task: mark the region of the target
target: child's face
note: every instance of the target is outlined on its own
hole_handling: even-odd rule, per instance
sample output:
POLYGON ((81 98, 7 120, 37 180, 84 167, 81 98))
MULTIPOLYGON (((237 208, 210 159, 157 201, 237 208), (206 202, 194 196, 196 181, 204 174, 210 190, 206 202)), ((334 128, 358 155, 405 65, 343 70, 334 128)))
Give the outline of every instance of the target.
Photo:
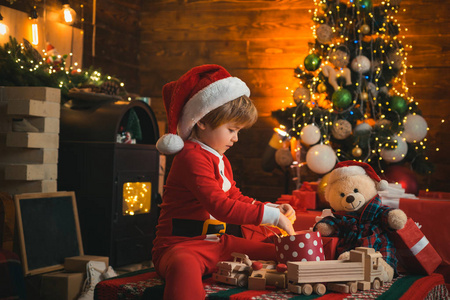
POLYGON ((223 124, 213 130, 209 124, 200 122, 197 124, 198 128, 197 139, 201 142, 207 145, 217 151, 221 156, 238 141, 238 134, 242 127, 232 122, 223 124))

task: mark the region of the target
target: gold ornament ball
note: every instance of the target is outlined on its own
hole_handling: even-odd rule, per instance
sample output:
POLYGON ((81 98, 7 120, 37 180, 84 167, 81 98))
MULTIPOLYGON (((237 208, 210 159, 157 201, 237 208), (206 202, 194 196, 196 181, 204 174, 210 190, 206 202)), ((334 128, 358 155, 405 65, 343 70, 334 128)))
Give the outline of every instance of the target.
POLYGON ((356 146, 356 147, 352 149, 352 155, 355 157, 361 157, 362 153, 362 149, 358 146, 356 146))
POLYGON ((366 35, 370 33, 371 30, 369 25, 365 24, 364 24, 360 27, 360 31, 364 34, 366 35))
POLYGON ((327 88, 325 84, 324 83, 320 83, 317 87, 317 91, 320 93, 322 93, 326 92, 327 88))
POLYGON ((361 100, 366 101, 368 101, 369 97, 368 93, 366 92, 361 92, 360 96, 361 100))
POLYGON ((328 184, 329 173, 325 175, 324 175, 318 185, 317 192, 317 208, 320 209, 324 209, 329 208, 331 207, 329 203, 325 198, 325 189, 328 184))

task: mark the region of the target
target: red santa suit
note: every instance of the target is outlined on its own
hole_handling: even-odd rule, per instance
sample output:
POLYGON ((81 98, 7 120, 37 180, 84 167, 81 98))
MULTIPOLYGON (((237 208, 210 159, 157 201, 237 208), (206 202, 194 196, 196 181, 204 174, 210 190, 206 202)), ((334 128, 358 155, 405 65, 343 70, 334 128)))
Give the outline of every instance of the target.
POLYGON ((230 163, 226 157, 201 142, 189 140, 185 142, 183 150, 177 154, 173 161, 169 175, 166 181, 153 251, 153 261, 157 270, 166 280, 165 299, 204 299, 205 295, 201 280, 202 275, 212 273, 220 260, 231 260, 231 252, 237 252, 247 254, 252 259, 272 260, 276 258, 274 245, 247 240, 223 233, 222 227, 227 226, 217 221, 238 225, 247 224, 277 224, 280 212, 278 208, 264 204, 242 194, 235 184, 230 163), (215 230, 214 226, 219 226, 219 231, 215 230))

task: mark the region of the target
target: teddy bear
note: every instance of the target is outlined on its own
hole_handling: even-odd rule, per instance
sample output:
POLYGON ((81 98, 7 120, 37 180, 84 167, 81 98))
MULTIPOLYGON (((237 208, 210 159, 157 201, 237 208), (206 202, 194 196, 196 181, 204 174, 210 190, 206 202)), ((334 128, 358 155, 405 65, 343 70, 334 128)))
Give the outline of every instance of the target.
POLYGON ((315 224, 314 231, 319 231, 322 236, 334 236, 339 238, 336 251, 339 260, 347 260, 349 256, 349 251, 357 247, 371 247, 383 255, 383 264, 387 273, 386 281, 390 281, 397 272, 397 260, 395 254, 395 248, 387 233, 403 228, 407 220, 406 214, 402 210, 383 205, 377 192, 388 188, 388 183, 380 178, 369 164, 355 161, 344 161, 338 163, 329 175, 325 192, 325 198, 332 208, 333 216, 326 216, 315 224))

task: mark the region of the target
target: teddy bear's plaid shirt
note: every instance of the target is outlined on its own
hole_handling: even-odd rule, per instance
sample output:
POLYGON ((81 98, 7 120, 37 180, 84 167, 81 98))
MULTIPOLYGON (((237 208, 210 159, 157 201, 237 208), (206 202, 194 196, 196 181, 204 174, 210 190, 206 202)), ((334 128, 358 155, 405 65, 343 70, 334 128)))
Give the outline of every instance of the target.
POLYGON ((381 252, 385 261, 394 268, 396 274, 397 260, 395 253, 395 249, 393 243, 388 236, 388 232, 392 230, 388 228, 388 214, 393 208, 383 205, 380 199, 377 195, 368 203, 362 213, 356 212, 337 212, 333 211, 334 217, 326 217, 319 222, 326 223, 333 227, 335 231, 333 235, 339 237, 339 242, 336 250, 338 255, 345 252, 353 249, 356 247, 369 247, 381 252))

